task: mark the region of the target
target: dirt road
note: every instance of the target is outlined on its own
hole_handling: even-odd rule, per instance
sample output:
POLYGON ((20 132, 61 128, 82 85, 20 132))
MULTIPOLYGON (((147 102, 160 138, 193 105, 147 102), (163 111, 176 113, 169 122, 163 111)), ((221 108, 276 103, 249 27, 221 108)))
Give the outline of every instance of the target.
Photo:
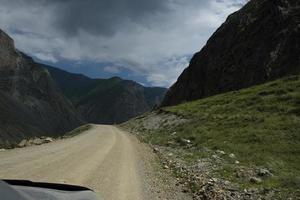
MULTIPOLYGON (((91 188, 107 200, 124 200, 163 199, 171 199, 175 197, 167 197, 166 191, 155 191, 157 186, 156 182, 159 181, 157 177, 151 177, 153 169, 149 169, 149 164, 144 163, 146 157, 151 157, 152 155, 148 153, 143 153, 144 149, 135 137, 121 131, 114 126, 94 125, 93 128, 80 135, 67 139, 58 140, 54 142, 38 146, 33 146, 20 149, 8 150, 0 153, 0 178, 13 179, 27 179, 35 181, 57 182, 82 185, 91 188)), ((181 194, 176 194, 176 199, 187 199, 181 194)))

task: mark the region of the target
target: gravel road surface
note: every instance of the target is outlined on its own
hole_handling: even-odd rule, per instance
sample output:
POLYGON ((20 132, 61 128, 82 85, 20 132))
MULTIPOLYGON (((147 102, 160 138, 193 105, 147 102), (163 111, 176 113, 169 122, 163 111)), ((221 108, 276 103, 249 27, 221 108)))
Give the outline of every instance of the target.
POLYGON ((0 152, 0 178, 7 179, 23 179, 36 181, 61 183, 81 185, 91 188, 106 200, 124 200, 181 199, 190 199, 186 194, 182 193, 176 188, 174 180, 165 172, 157 165, 157 160, 151 150, 146 145, 141 143, 133 136, 113 126, 103 125, 94 125, 91 129, 81 134, 71 138, 58 140, 44 145, 8 150, 0 152))

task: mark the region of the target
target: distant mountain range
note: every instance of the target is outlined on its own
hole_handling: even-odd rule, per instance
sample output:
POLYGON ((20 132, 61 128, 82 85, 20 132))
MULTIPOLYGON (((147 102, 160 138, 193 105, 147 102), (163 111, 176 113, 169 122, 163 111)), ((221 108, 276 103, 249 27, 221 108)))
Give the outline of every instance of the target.
POLYGON ((171 87, 163 101, 162 106, 169 106, 225 92, 239 89, 262 83, 288 75, 299 74, 300 70, 300 8, 299 1, 291 0, 251 0, 248 4, 238 11, 229 16, 225 23, 214 33, 202 50, 194 55, 189 65, 180 76, 175 84, 171 87))
POLYGON ((109 79, 92 79, 83 75, 79 74, 70 73, 60 69, 44 65, 63 92, 71 101, 80 114, 89 122, 93 123, 110 124, 123 122, 138 115, 151 110, 156 105, 160 104, 167 90, 166 88, 154 87, 145 87, 133 81, 128 80, 124 80, 118 77, 114 77, 109 79))
POLYGON ((13 146, 23 139, 38 136, 58 136, 83 124, 83 120, 77 113, 70 101, 66 99, 54 82, 46 69, 40 66, 40 64, 36 63, 29 57, 15 49, 14 42, 7 34, 0 30, 0 146, 8 147, 13 146))

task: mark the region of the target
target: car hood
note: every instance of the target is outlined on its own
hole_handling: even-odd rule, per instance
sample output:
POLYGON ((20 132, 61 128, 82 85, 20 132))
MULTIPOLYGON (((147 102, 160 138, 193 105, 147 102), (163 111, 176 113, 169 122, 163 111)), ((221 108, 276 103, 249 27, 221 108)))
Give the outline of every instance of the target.
POLYGON ((89 189, 84 187, 78 186, 69 185, 61 184, 41 183, 37 183, 29 181, 11 180, 0 180, 0 189, 1 199, 6 200, 44 200, 42 199, 51 200, 101 200, 96 194, 96 193, 89 189))

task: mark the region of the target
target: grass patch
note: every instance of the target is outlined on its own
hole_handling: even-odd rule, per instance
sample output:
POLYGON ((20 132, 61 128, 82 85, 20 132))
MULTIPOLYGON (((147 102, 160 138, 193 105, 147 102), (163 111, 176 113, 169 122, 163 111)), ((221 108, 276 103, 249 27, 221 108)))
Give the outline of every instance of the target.
MULTIPOLYGON (((196 151, 206 148, 213 150, 221 150, 227 153, 234 153, 241 164, 245 166, 260 166, 270 169, 274 175, 261 183, 256 187, 268 187, 293 190, 299 189, 300 171, 300 76, 293 76, 250 88, 218 95, 199 100, 170 107, 162 108, 162 111, 184 117, 188 122, 176 126, 162 127, 154 131, 148 130, 141 136, 144 141, 160 145, 172 146, 176 148, 184 148, 177 142, 181 137, 192 141, 193 146, 196 151), (172 135, 173 131, 177 134, 172 135)), ((234 168, 230 165, 216 172, 219 176, 228 178, 233 181, 237 181, 235 177, 234 168)), ((205 153, 196 153, 192 156, 184 158, 189 162, 195 161, 201 157, 205 156, 205 153)), ((241 186, 251 186, 249 183, 241 182, 241 186)))
POLYGON ((86 124, 84 125, 79 127, 65 134, 64 137, 73 137, 82 133, 83 132, 88 130, 92 128, 92 125, 90 124, 86 124))

